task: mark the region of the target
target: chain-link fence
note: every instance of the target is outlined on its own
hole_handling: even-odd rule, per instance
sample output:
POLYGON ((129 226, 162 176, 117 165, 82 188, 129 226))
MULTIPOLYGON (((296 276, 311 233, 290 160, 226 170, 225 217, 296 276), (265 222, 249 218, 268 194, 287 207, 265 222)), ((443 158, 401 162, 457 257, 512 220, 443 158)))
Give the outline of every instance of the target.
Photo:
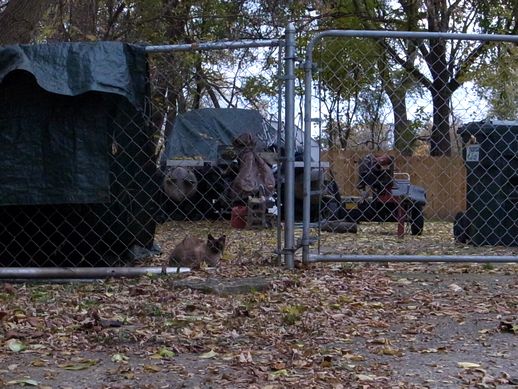
POLYGON ((302 241, 305 261, 375 260, 416 261, 517 261, 518 255, 518 106, 512 85, 516 85, 515 64, 517 38, 510 36, 496 36, 358 31, 327 31, 316 36, 309 45, 305 64, 306 74, 305 118, 306 140, 305 161, 311 160, 310 141, 319 143, 321 160, 328 163, 330 167, 305 168, 305 209, 302 241))
POLYGON ((174 248, 188 235, 205 240, 226 236, 227 259, 269 261, 281 254, 281 219, 285 224, 284 251, 287 266, 292 268, 295 249, 294 222, 303 219, 302 244, 304 260, 427 260, 516 261, 517 250, 517 133, 514 62, 516 37, 410 33, 331 31, 316 35, 308 46, 305 68, 304 134, 294 131, 294 26, 288 26, 285 56, 281 40, 142 47, 113 43, 70 44, 2 48, 4 61, 0 73, 0 145, 2 156, 0 212, 0 265, 5 266, 94 266, 163 265, 174 248), (316 250, 310 253, 313 233, 318 235, 316 250))
POLYGON ((226 235, 226 249, 239 257, 254 250, 256 260, 269 260, 279 252, 278 194, 281 189, 279 155, 284 148, 281 134, 282 92, 282 40, 271 40, 142 47, 116 43, 42 45, 1 48, 4 60, 0 75, 0 133, 2 158, 0 218, 0 265, 5 267, 20 266, 126 266, 138 264, 163 265, 174 248, 187 236, 197 237, 208 247, 208 234, 217 239, 226 235), (252 247, 250 237, 243 237, 253 229, 255 245, 261 244, 261 250, 252 247))

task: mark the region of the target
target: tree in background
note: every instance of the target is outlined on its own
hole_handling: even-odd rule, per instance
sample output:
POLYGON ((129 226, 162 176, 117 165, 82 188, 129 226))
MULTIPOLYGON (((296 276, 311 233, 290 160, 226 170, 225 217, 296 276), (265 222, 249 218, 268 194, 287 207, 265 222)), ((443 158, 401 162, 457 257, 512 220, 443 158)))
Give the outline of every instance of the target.
POLYGON ((327 115, 326 119, 329 124, 326 128, 329 141, 338 147, 346 149, 354 128, 358 123, 358 119, 367 107, 361 103, 366 100, 361 98, 376 81, 376 75, 375 68, 370 65, 376 58, 375 42, 363 39, 350 39, 345 41, 338 39, 329 39, 324 42, 322 49, 315 58, 322 68, 319 73, 321 98, 326 106, 327 115))
POLYGON ((8 1, 0 1, 0 45, 19 43, 32 43, 37 33, 38 26, 48 9, 52 1, 48 0, 10 0, 8 1))
MULTIPOLYGON (((386 40, 362 39, 353 38, 358 42, 353 46, 350 42, 352 38, 336 41, 323 60, 333 73, 340 67, 331 64, 337 59, 339 63, 346 68, 347 62, 342 58, 353 58, 356 67, 360 66, 370 75, 370 79, 365 78, 362 82, 355 80, 351 83, 350 77, 337 75, 333 77, 324 77, 324 84, 343 82, 342 89, 350 90, 355 96, 360 92, 356 89, 377 88, 373 85, 381 82, 381 90, 385 93, 392 108, 393 120, 393 128, 395 148, 405 155, 411 155, 416 136, 415 127, 408 117, 406 99, 410 90, 415 89, 416 82, 401 66, 393 57, 396 52, 408 65, 413 65, 417 57, 417 49, 414 42, 406 40, 393 41, 393 47, 386 40), (336 53, 341 53, 338 59, 336 53)), ((388 22, 392 18, 390 3, 384 0, 359 0, 355 1, 339 1, 331 2, 321 10, 319 18, 319 26, 324 29, 335 29, 376 30, 386 29, 388 22)), ((405 5, 407 14, 417 13, 417 2, 410 2, 405 5)), ((406 25, 405 30, 417 30, 416 26, 412 24, 418 19, 414 19, 406 25)), ((387 103, 386 98, 373 100, 383 104, 387 103)))
MULTIPOLYGON (((475 79, 480 96, 489 100, 490 106, 489 114, 492 118, 515 120, 518 116, 518 48, 516 44, 507 43, 491 46, 487 56, 479 65, 475 74, 475 79)), ((504 0, 497 2, 482 1, 480 6, 483 12, 480 17, 480 24, 485 32, 491 33, 516 35, 518 31, 518 2, 514 0, 504 0)))
MULTIPOLYGON (((319 98, 326 108, 325 117, 327 124, 324 128, 329 145, 345 149, 352 144, 356 143, 354 136, 356 131, 359 127, 366 128, 365 118, 368 111, 372 106, 367 107, 364 103, 366 101, 365 96, 378 79, 378 72, 375 65, 380 54, 379 48, 374 40, 361 38, 342 39, 338 38, 329 38, 323 40, 319 46, 315 49, 314 60, 318 66, 319 90, 319 98)), ((319 14, 318 28, 324 30, 335 28, 362 29, 362 21, 354 12, 354 5, 350 2, 334 2, 321 4, 318 10, 319 14)), ((383 99, 375 99, 371 102, 384 103, 383 99)), ((368 123, 367 128, 374 128, 368 123)), ((375 109, 380 110, 381 106, 375 109)))
MULTIPOLYGON (((154 44, 279 37, 288 21, 294 21, 299 29, 301 48, 315 30, 332 28, 398 30, 441 32, 478 32, 517 33, 518 6, 516 0, 397 0, 343 0, 306 2, 294 0, 240 0, 231 2, 223 0, 84 0, 0 0, 0 43, 22 43, 51 41, 116 40, 154 44)), ((396 149, 405 154, 411 154, 414 141, 418 135, 416 125, 409 118, 407 101, 413 94, 430 93, 433 106, 433 119, 430 141, 431 155, 449 155, 451 151, 451 100, 453 93, 468 80, 476 80, 485 94, 491 96, 494 114, 501 117, 512 117, 511 106, 517 101, 512 89, 514 56, 512 44, 506 53, 486 43, 432 39, 421 41, 380 39, 372 42, 332 43, 328 44, 322 61, 336 61, 338 71, 334 77, 330 73, 321 75, 329 100, 330 126, 341 146, 346 145, 353 124, 353 112, 359 112, 359 90, 380 80, 384 92, 392 108, 396 149), (497 64, 501 77, 492 77, 484 67, 488 63, 497 64)), ((260 109, 276 94, 275 61, 266 61, 261 74, 231 79, 225 77, 229 72, 244 68, 248 62, 257 61, 250 50, 227 52, 196 52, 156 56, 151 63, 151 72, 156 89, 152 97, 153 104, 161 114, 153 118, 155 125, 168 131, 175 115, 186 110, 206 106, 233 106, 245 104, 260 109)))
POLYGON ((490 63, 480 69, 477 75, 477 88, 480 96, 487 99, 490 104, 489 116, 493 118, 504 120, 516 120, 518 117, 518 47, 507 44, 494 49, 495 54, 490 63))
MULTIPOLYGON (((411 88, 419 87, 429 92, 433 106, 430 142, 430 152, 432 156, 451 155, 450 123, 452 95, 467 81, 475 79, 476 69, 490 53, 491 45, 485 42, 467 41, 450 41, 434 38, 420 41, 378 40, 380 46, 378 68, 379 73, 384 83, 385 92, 389 97, 393 108, 396 140, 396 147, 404 153, 409 153, 413 136, 405 102, 411 88)), ((473 0, 460 0, 453 2, 446 0, 398 0, 399 7, 394 7, 394 2, 369 0, 336 0, 325 4, 320 11, 321 25, 327 28, 356 29, 359 22, 364 29, 425 31, 432 32, 495 32, 487 28, 495 19, 500 21, 499 26, 508 32, 515 32, 516 6, 512 7, 513 12, 503 12, 512 0, 499 0, 492 2, 473 0), (494 7, 497 3, 502 7, 494 7)))

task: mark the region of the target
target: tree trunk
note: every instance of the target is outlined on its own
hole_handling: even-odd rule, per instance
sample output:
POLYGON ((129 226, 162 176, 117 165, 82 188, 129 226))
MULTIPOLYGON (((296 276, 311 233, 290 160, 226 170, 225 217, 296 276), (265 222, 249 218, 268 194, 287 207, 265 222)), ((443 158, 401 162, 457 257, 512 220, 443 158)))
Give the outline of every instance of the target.
POLYGON ((71 34, 73 40, 93 40, 96 36, 96 26, 97 4, 97 0, 71 0, 70 17, 70 23, 73 30, 71 34))
POLYGON ((451 156, 450 121, 450 102, 452 94, 448 85, 448 83, 451 78, 446 57, 446 44, 444 40, 440 39, 430 39, 430 51, 425 59, 430 70, 433 80, 430 90, 432 96, 433 110, 433 121, 430 145, 430 156, 451 156))
MULTIPOLYGON (((167 120, 164 133, 164 139, 168 139, 172 130, 174 121, 177 115, 186 111, 186 103, 182 90, 183 82, 182 78, 184 66, 182 66, 182 56, 176 55, 165 57, 171 62, 159 70, 160 74, 170 79, 168 83, 170 88, 166 97, 160 96, 158 98, 164 99, 164 106, 167 107, 167 120)), ((186 41, 186 35, 185 26, 187 22, 189 8, 181 3, 179 0, 162 0, 162 13, 166 26, 166 31, 163 38, 168 42, 186 41)))
POLYGON ((33 41, 38 25, 51 3, 51 0, 10 0, 7 4, 3 12, 0 13, 0 45, 20 43, 30 43, 33 41))
MULTIPOLYGON (((451 71, 448 66, 446 43, 444 39, 430 39, 430 47, 425 59, 433 80, 432 85, 428 87, 432 95, 433 111, 433 120, 430 144, 430 156, 451 156, 450 119, 450 102, 452 94, 448 84, 452 77, 451 71)), ((449 25, 449 17, 450 13, 453 8, 448 9, 448 4, 446 0, 426 0, 428 27, 429 32, 444 32, 448 31, 449 25)))
POLYGON ((451 151, 450 124, 449 122, 450 112, 450 107, 451 93, 448 89, 447 85, 443 84, 438 86, 432 94, 433 110, 433 122, 430 143, 430 156, 451 156, 451 151))
POLYGON ((194 78, 196 83, 196 87, 193 98, 193 109, 199 109, 201 106, 201 102, 204 89, 203 69, 202 68, 201 58, 199 56, 196 61, 194 78))
POLYGON ((414 139, 414 134, 410 127, 410 123, 407 116, 406 95, 405 90, 398 90, 387 93, 392 105, 394 117, 394 135, 395 147, 403 156, 410 156, 414 153, 412 148, 414 139))

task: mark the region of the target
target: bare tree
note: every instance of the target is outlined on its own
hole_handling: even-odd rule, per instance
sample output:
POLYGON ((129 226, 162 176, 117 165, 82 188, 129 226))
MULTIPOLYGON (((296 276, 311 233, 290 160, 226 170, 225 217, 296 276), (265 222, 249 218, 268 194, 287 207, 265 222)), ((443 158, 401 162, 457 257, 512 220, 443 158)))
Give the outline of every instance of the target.
POLYGON ((52 2, 49 0, 9 0, 4 6, 3 10, 0 14, 0 44, 30 43, 33 39, 37 30, 38 24, 42 19, 52 2))
POLYGON ((91 40, 95 39, 96 31, 98 4, 97 0, 70 0, 71 4, 70 11, 70 24, 74 30, 72 36, 75 39, 84 39, 91 40))

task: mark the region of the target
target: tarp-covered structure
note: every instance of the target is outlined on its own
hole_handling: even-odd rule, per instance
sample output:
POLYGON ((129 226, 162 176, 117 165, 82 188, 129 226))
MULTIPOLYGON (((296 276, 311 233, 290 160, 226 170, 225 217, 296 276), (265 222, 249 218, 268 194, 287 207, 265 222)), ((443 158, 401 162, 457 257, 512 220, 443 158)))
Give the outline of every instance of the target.
POLYGON ((166 140, 164 151, 162 155, 162 159, 191 158, 196 158, 215 162, 218 158, 218 147, 231 145, 234 139, 243 134, 248 133, 254 134, 258 140, 257 149, 264 149, 277 144, 277 129, 267 123, 258 111, 254 110, 234 108, 219 109, 215 108, 205 108, 187 112, 177 116, 171 134, 166 140))
MULTIPOLYGON (((284 130, 278 131, 279 122, 274 120, 266 120, 259 111, 251 109, 229 108, 205 108, 182 113, 176 117, 172 130, 165 140, 165 145, 161 158, 161 166, 166 172, 169 165, 169 171, 175 166, 188 166, 192 162, 196 168, 192 168, 192 175, 196 175, 195 179, 199 195, 183 201, 164 202, 166 211, 174 219, 180 219, 199 217, 186 212, 187 208, 198 208, 201 217, 207 217, 214 204, 228 204, 236 192, 244 192, 233 185, 237 175, 229 174, 225 167, 226 159, 229 155, 238 160, 237 154, 231 152, 227 154, 225 150, 232 147, 234 141, 245 134, 251 134, 257 140, 253 151, 276 151, 284 156, 284 130), (202 160, 204 165, 195 163, 200 161, 182 161, 184 160, 202 160), (225 199, 221 201, 222 193, 226 194, 225 199), (218 170, 218 166, 224 167, 218 170)), ((295 167, 296 181, 296 201, 300 219, 302 216, 302 199, 303 166, 295 167)), ((300 162, 303 158, 303 131, 295 127, 295 159, 300 162)), ((319 144, 312 140, 311 154, 312 160, 318 163, 320 156, 319 144)), ((283 170, 282 165, 276 169, 276 178, 281 184, 281 193, 283 189, 284 178, 282 174, 283 170)), ((315 168, 311 178, 320 182, 320 172, 315 168)), ((173 177, 177 182, 181 173, 184 177, 188 174, 184 171, 176 171, 178 177, 173 177)), ((252 178, 251 182, 257 182, 257 175, 246 174, 247 178, 252 178)), ((175 190, 179 193, 181 188, 176 185, 175 190)))
POLYGON ((29 265, 113 265, 126 263, 135 247, 150 248, 153 242, 155 223, 153 218, 157 206, 154 200, 159 185, 156 171, 154 133, 148 119, 147 103, 149 91, 147 58, 143 47, 114 42, 34 44, 0 47, 0 218, 0 266, 29 265))
MULTIPOLYGON (((237 181, 249 187, 263 181, 263 176, 256 174, 257 163, 248 163, 248 169, 239 171, 244 165, 243 161, 237 163, 244 149, 255 155, 256 151, 275 151, 277 147, 277 129, 267 122, 258 111, 238 108, 202 108, 183 113, 176 116, 171 132, 166 136, 164 148, 161 157, 161 166, 165 173, 164 190, 167 197, 164 199, 163 208, 166 217, 176 220, 192 220, 218 218, 228 213, 238 194, 243 194, 243 185, 235 185, 237 176, 241 176, 237 181), (236 145, 236 141, 243 137, 253 139, 252 143, 245 145, 236 145)), ((273 190, 274 180, 273 176, 270 181, 273 190)), ((267 169, 259 169, 262 173, 267 169)), ((259 157, 254 155, 254 161, 259 157)), ((271 174, 271 168, 267 167, 271 174)))

